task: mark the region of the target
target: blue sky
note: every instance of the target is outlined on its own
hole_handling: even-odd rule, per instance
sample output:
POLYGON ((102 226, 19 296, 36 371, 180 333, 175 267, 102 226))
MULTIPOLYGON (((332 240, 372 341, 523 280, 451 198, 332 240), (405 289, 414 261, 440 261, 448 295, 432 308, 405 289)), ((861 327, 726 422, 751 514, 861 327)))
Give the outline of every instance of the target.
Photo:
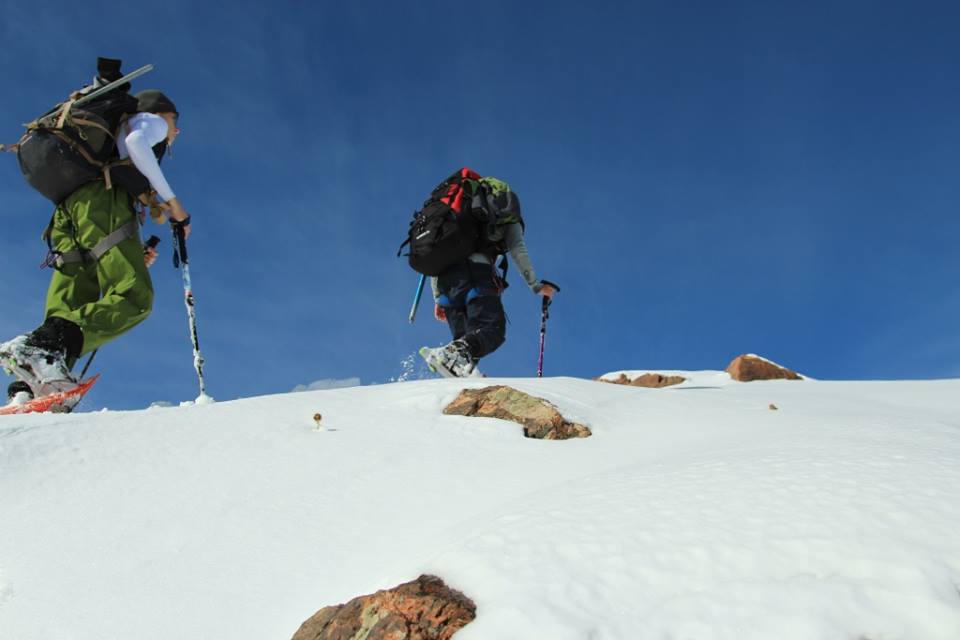
MULTIPOLYGON (((0 132, 13 143, 24 123, 92 77, 97 55, 123 58, 127 71, 150 62, 158 67, 134 89, 161 88, 180 107, 182 134, 163 169, 195 220, 190 262, 209 392, 220 400, 283 391, 318 380, 358 377, 365 383, 386 381, 403 373, 401 361, 422 345, 446 342, 448 334, 423 305, 416 325, 405 323, 417 276, 395 254, 413 212, 436 182, 463 164, 510 182, 523 202, 529 249, 539 274, 562 285, 547 331, 546 375, 592 376, 620 368, 718 369, 742 352, 757 352, 815 377, 837 379, 960 377, 957 204, 960 199, 960 77, 956 73, 960 11, 954 3, 487 2, 469 7, 446 2, 234 3, 227 10, 175 0, 161 3, 24 3, 2 0, 0 132)), ((156 307, 149 320, 101 351, 92 369, 106 373, 87 406, 134 409, 157 399, 176 402, 197 396, 180 281, 170 263, 168 231, 149 227, 164 239, 154 276, 156 307)), ((49 274, 36 268, 45 250, 38 237, 51 207, 23 181, 11 154, 0 171, 1 333, 9 337, 39 324, 49 274)), ((504 302, 510 319, 507 343, 482 365, 492 376, 535 376, 540 305, 515 272, 504 302)))

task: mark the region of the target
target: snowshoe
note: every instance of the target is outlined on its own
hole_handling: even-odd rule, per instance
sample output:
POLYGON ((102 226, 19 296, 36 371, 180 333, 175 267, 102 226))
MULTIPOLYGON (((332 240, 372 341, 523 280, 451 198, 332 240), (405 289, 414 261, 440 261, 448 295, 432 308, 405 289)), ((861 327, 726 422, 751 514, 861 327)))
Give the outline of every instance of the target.
POLYGON ((70 388, 21 401, 24 394, 17 394, 21 397, 17 401, 0 408, 0 415, 49 412, 58 413, 69 413, 77 406, 84 396, 99 378, 99 374, 70 388))
POLYGON ((422 347, 420 353, 432 371, 448 378, 481 377, 477 368, 477 361, 470 355, 467 343, 462 340, 456 340, 444 346, 436 348, 422 347))

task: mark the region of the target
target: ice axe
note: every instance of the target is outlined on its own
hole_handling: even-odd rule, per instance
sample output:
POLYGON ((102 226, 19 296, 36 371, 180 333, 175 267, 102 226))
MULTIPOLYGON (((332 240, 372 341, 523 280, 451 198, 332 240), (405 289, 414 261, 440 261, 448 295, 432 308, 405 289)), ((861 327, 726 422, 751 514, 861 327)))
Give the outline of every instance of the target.
MULTIPOLYGON (((549 318, 549 308, 552 302, 551 298, 544 295, 542 299, 541 312, 540 333, 539 354, 537 374, 538 378, 542 378, 543 374, 543 363, 545 346, 546 326, 547 319, 549 318)), ((546 280, 541 280, 541 285, 548 285, 555 289, 556 293, 560 291, 560 287, 554 283, 546 280)))
POLYGON ((417 311, 422 295, 424 289, 425 279, 426 276, 421 274, 419 280, 418 284, 412 305, 408 318, 409 323, 414 323, 416 317, 417 311))

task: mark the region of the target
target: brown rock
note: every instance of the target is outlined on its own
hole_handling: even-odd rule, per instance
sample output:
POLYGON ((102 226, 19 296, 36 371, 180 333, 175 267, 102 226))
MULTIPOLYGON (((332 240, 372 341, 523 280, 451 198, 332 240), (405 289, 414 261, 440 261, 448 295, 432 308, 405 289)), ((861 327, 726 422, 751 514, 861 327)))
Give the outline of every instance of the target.
POLYGON ((657 373, 645 373, 631 380, 622 372, 617 379, 612 380, 601 378, 596 378, 598 381, 617 384, 649 388, 661 388, 682 383, 687 379, 681 376, 667 376, 657 373))
POLYGON ((601 377, 598 377, 593 380, 603 382, 614 384, 625 385, 629 385, 631 381, 623 372, 617 378, 612 380, 601 377))
POLYGON ((302 624, 291 640, 449 640, 453 634, 475 618, 475 604, 460 592, 450 589, 439 577, 423 575, 415 580, 390 589, 359 597, 343 604, 323 608, 302 624))
POLYGON ((553 405, 545 400, 527 394, 507 386, 498 385, 477 389, 464 389, 457 398, 444 409, 444 414, 498 418, 512 421, 523 425, 525 437, 553 440, 592 436, 590 429, 583 425, 566 421, 553 405))
POLYGON ((667 376, 657 373, 645 373, 630 382, 631 386, 654 388, 661 388, 682 383, 687 379, 681 376, 667 376))
POLYGON ((778 379, 801 380, 802 378, 795 372, 752 355, 747 354, 736 357, 729 365, 726 370, 734 380, 745 382, 757 380, 773 380, 778 379))

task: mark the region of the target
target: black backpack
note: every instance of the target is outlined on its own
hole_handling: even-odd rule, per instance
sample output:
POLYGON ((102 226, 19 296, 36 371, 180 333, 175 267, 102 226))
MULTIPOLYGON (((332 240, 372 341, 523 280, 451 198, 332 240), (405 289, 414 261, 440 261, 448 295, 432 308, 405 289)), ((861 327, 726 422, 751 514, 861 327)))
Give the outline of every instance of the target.
POLYGON ((117 161, 116 137, 122 123, 131 115, 137 113, 137 99, 128 93, 129 83, 84 103, 78 108, 73 104, 98 87, 90 86, 73 93, 68 100, 58 105, 26 126, 27 131, 16 146, 20 168, 28 183, 56 205, 84 184, 104 177, 109 185, 111 164, 117 161))
POLYGON ((404 246, 409 245, 408 261, 411 267, 416 271, 427 276, 437 276, 450 266, 465 260, 476 251, 481 239, 483 226, 486 222, 482 211, 474 211, 470 203, 482 177, 470 168, 462 168, 438 185, 433 191, 420 210, 415 212, 409 228, 408 237, 396 255, 400 256, 404 246))

